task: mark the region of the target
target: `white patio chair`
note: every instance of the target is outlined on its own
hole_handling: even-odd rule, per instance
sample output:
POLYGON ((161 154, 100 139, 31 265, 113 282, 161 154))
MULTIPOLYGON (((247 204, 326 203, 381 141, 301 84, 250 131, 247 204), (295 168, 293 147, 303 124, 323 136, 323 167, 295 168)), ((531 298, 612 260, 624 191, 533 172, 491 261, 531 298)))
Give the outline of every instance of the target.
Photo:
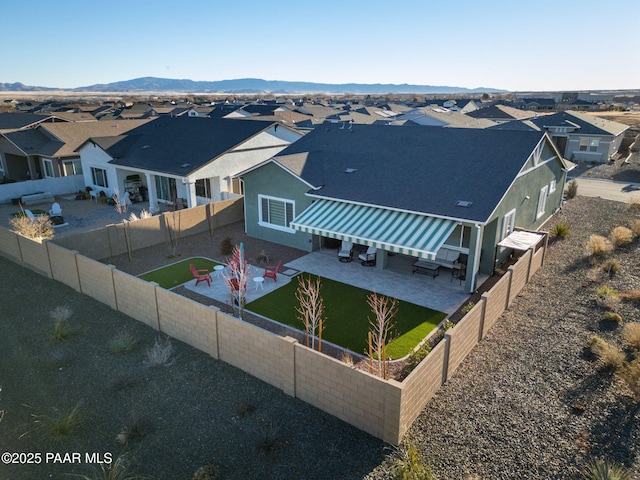
POLYGON ((353 242, 342 241, 340 248, 338 252, 338 257, 339 261, 344 262, 351 262, 353 258, 353 242))

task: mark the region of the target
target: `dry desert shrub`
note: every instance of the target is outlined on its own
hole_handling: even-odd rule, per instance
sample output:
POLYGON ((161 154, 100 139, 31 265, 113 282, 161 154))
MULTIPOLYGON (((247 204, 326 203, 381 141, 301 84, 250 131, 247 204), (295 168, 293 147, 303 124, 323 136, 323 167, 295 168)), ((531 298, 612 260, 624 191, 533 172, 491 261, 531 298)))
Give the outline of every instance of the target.
POLYGON ((613 251, 613 246, 611 242, 606 238, 602 236, 598 235, 591 235, 586 245, 586 249, 589 254, 595 257, 603 257, 609 254, 613 251))
POLYGON ((620 271, 621 267, 619 262, 615 259, 611 258, 604 261, 601 267, 603 271, 612 276, 620 271))
POLYGON ((619 292, 619 295, 622 299, 633 302, 640 302, 640 290, 636 289, 635 290, 631 290, 623 292, 619 292))
POLYGON ((603 339, 599 339, 590 346, 591 351, 597 356, 599 365, 605 368, 617 370, 624 365, 626 358, 625 354, 616 346, 610 344, 603 339))
POLYGON ((609 311, 616 310, 620 303, 620 298, 619 294, 616 290, 612 288, 607 285, 604 285, 596 289, 596 301, 599 306, 609 311))
POLYGON ((632 362, 624 366, 618 373, 620 377, 624 380, 632 395, 636 400, 640 400, 640 359, 637 359, 632 362))
POLYGON ((605 279, 605 272, 601 267, 595 266, 588 270, 586 276, 588 281, 592 283, 602 283, 605 279))
POLYGON ((622 226, 616 226, 611 232, 609 237, 610 241, 614 248, 631 243, 634 239, 634 235, 632 230, 626 227, 622 226))
POLYGON ((630 213, 635 214, 640 214, 640 196, 636 195, 633 195, 627 207, 627 211, 630 213))
POLYGON ((48 216, 44 215, 41 215, 31 218, 25 215, 19 215, 9 221, 15 232, 25 237, 36 239, 43 238, 52 238, 54 234, 54 230, 48 216))
POLYGON ((623 329, 622 334, 623 339, 625 345, 633 349, 640 350, 640 323, 635 322, 631 322, 626 324, 623 329))
POLYGON ((637 219, 630 222, 630 228, 636 237, 640 237, 640 220, 637 219))

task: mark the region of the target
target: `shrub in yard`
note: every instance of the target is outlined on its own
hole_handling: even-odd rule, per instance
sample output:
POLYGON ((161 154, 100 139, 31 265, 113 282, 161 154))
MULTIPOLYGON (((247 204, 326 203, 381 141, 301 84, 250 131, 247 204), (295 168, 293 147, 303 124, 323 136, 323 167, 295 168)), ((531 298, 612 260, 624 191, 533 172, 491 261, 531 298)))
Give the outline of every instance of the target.
POLYGON ((620 302, 620 298, 618 292, 612 288, 607 285, 604 285, 596 289, 597 302, 599 306, 608 310, 615 310, 619 306, 620 302))
POLYGON ((138 441, 142 439, 152 431, 152 425, 148 420, 135 414, 133 414, 124 424, 120 432, 116 437, 116 441, 122 445, 126 445, 132 442, 138 441))
POLYGON ((392 466, 392 478, 395 480, 436 480, 431 468, 423 463, 415 446, 411 443, 407 443, 405 447, 398 450, 392 466))
POLYGON ((461 309, 461 312, 466 315, 468 313, 472 310, 475 305, 475 303, 473 302, 468 302, 468 303, 464 305, 461 309))
POLYGON ((259 451, 264 455, 270 455, 275 452, 282 440, 279 434, 278 428, 272 422, 267 422, 260 426, 257 432, 257 446, 259 451))
POLYGON ((611 253, 613 249, 613 246, 610 241, 606 238, 602 236, 598 235, 591 235, 586 245, 586 249, 589 254, 595 257, 603 257, 611 253))
POLYGON ((127 331, 123 331, 115 335, 111 340, 109 344, 110 349, 115 353, 126 353, 131 351, 137 346, 138 340, 134 335, 127 331))
POLYGON ((636 359, 632 362, 627 364, 621 369, 618 372, 619 377, 622 378, 625 383, 631 392, 631 393, 635 400, 640 400, 640 359, 636 359))
POLYGON ((69 435, 80 425, 81 417, 80 405, 78 403, 76 406, 70 409, 54 409, 52 415, 34 415, 36 426, 43 428, 57 440, 59 440, 69 435))
POLYGON ((25 215, 19 215, 10 219, 10 223, 16 233, 29 238, 36 239, 43 238, 45 239, 54 237, 54 230, 48 216, 44 215, 40 215, 33 218, 28 217, 25 215))
POLYGON ((630 228, 636 237, 640 237, 640 220, 637 219, 630 222, 630 228))
POLYGON ((68 306, 58 306, 49 313, 53 321, 52 328, 52 336, 54 340, 58 342, 63 341, 74 335, 78 331, 67 320, 72 316, 73 312, 68 306))
POLYGON ((640 214, 640 198, 636 195, 631 198, 631 199, 627 207, 627 211, 630 213, 635 214, 640 214))
POLYGON ((159 337, 155 342, 153 347, 147 348, 145 364, 148 367, 170 366, 174 364, 176 358, 173 358, 174 348, 168 336, 163 342, 159 337))
POLYGON ((615 259, 607 259, 601 266, 602 270, 609 274, 611 276, 619 272, 621 268, 620 263, 615 259))
POLYGON ((195 472, 191 480, 218 480, 222 478, 222 474, 221 469, 218 465, 208 465, 200 468, 195 472))
POLYGON ((603 315, 603 320, 608 321, 619 323, 623 322, 622 321, 622 318, 620 314, 614 312, 608 311, 606 311, 603 315))
POLYGON ((578 186, 577 181, 574 179, 567 183, 566 187, 565 192, 564 192, 567 198, 570 199, 574 198, 577 194, 578 190, 578 186))
POLYGON ((233 252, 234 246, 231 238, 229 237, 225 237, 221 242, 220 246, 220 250, 221 254, 226 255, 231 255, 233 252))
POLYGON ((630 291, 620 292, 619 294, 620 298, 622 298, 625 300, 633 302, 640 302, 640 290, 628 290, 630 291))
POLYGON ((640 350, 640 323, 635 322, 631 322, 626 324, 623 329, 622 334, 623 340, 625 345, 631 348, 636 350, 640 350))
POLYGON ((628 471, 622 467, 610 462, 607 460, 598 460, 591 462, 585 467, 581 473, 583 480, 632 480, 632 478, 628 471))
POLYGON ((600 339, 591 345, 590 350, 597 356, 599 365, 605 368, 616 370, 623 366, 626 358, 624 353, 616 346, 610 344, 604 340, 600 339))
POLYGON ((594 352, 594 350, 600 348, 600 345, 596 346, 596 344, 600 344, 603 342, 607 343, 601 338, 595 335, 591 335, 587 340, 585 345, 590 351, 594 352))
POLYGON ((603 271, 601 267, 596 266, 587 271, 586 277, 587 275, 587 280, 592 283, 601 283, 604 279, 604 275, 603 271))
POLYGON ((616 226, 611 232, 609 237, 610 241, 614 248, 631 243, 634 239, 634 235, 632 230, 626 227, 622 226, 616 226))
POLYGON ((121 455, 109 464, 107 465, 100 465, 100 468, 95 467, 92 476, 80 475, 73 475, 85 480, 145 480, 149 478, 148 476, 133 475, 129 473, 129 462, 125 455, 121 455))
POLYGON ((553 237, 560 238, 564 238, 568 236, 569 234, 569 228, 567 224, 563 223, 558 223, 552 228, 550 233, 553 237))

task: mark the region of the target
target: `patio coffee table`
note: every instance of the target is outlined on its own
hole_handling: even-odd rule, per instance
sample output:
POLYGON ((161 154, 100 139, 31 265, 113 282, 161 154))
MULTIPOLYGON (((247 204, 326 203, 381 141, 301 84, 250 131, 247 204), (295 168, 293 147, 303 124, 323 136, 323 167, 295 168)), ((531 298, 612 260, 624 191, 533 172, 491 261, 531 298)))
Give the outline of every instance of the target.
POLYGON ((430 276, 434 278, 439 275, 439 271, 440 265, 430 262, 422 260, 423 261, 418 261, 413 264, 413 269, 412 273, 419 273, 424 274, 430 276))

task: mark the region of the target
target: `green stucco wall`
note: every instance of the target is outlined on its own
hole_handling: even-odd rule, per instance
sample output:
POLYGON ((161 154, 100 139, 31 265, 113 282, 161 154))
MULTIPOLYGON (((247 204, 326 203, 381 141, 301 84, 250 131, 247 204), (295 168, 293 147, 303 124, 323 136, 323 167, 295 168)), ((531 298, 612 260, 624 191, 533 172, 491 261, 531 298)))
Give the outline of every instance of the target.
POLYGON ((310 190, 309 186, 282 168, 272 163, 268 163, 263 166, 244 175, 245 213, 245 222, 247 235, 307 251, 313 251, 312 235, 300 232, 291 233, 265 227, 259 225, 259 194, 283 199, 294 202, 294 218, 301 214, 313 201, 304 194, 310 190))

